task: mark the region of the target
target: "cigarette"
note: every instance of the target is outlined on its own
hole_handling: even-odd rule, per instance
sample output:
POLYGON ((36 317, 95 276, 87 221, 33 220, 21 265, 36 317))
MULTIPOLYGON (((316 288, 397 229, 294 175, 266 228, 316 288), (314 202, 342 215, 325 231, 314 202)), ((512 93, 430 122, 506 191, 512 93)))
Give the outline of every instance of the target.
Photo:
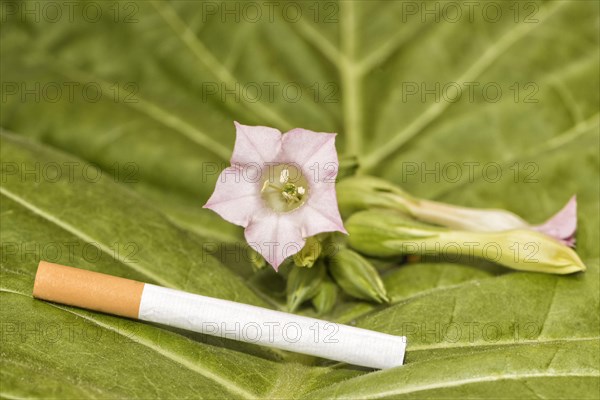
POLYGON ((387 334, 259 307, 185 292, 91 271, 40 261, 32 293, 35 298, 120 316, 156 323, 206 334, 328 359, 371 368, 384 369, 402 365, 406 346, 406 337, 387 334))

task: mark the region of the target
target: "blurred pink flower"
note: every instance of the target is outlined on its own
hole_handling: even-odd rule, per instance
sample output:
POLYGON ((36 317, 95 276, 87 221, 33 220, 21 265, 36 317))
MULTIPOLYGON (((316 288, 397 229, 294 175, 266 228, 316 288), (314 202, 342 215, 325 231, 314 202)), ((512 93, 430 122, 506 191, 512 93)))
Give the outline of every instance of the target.
POLYGON ((301 250, 305 243, 305 239, 318 233, 338 231, 346 233, 338 208, 335 189, 335 181, 339 165, 335 145, 335 134, 315 132, 298 128, 283 134, 277 129, 260 126, 247 126, 236 123, 236 139, 230 167, 226 168, 220 175, 214 192, 204 207, 213 210, 226 220, 245 228, 245 237, 250 246, 257 251, 277 270, 285 259, 301 250))
POLYGON ((557 213, 543 224, 531 227, 535 230, 546 234, 558 240, 571 247, 574 247, 575 243, 575 234, 577 227, 577 205, 576 196, 572 196, 565 206, 557 213))

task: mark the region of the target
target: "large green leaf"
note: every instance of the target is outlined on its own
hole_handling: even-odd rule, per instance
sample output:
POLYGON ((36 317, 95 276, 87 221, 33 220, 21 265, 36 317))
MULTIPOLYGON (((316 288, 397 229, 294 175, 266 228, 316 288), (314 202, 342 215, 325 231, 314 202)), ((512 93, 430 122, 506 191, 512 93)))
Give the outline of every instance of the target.
MULTIPOLYGON (((502 2, 478 3, 471 18, 464 3, 462 17, 455 20, 443 3, 354 1, 292 4, 284 16, 283 3, 270 15, 266 5, 257 21, 240 11, 239 18, 194 1, 97 3, 102 15, 98 20, 80 3, 57 19, 38 2, 2 3, 0 63, 2 94, 1 266, 2 362, 0 395, 8 398, 39 397, 372 398, 509 397, 574 398, 597 397, 599 381, 599 161, 599 110, 598 2, 576 1, 502 2), (282 307, 285 282, 271 270, 255 274, 239 250, 240 230, 200 207, 211 193, 219 170, 227 163, 234 139, 233 120, 285 129, 296 126, 338 133, 339 152, 358 156, 362 170, 389 179, 416 195, 464 205, 506 208, 539 223, 576 193, 579 206, 578 251, 588 268, 585 273, 564 277, 512 272, 494 266, 432 260, 385 269, 384 280, 392 302, 385 306, 345 299, 324 318, 409 337, 405 367, 376 372, 33 300, 30 292, 39 258, 204 294, 274 308, 282 307), (454 102, 430 94, 421 99, 422 90, 472 82, 503 89, 497 102, 478 89, 454 102), (241 97, 207 94, 207 86, 233 90, 239 81, 241 97), (280 89, 291 84, 302 87, 302 96, 294 102, 280 89), (257 84, 264 90, 258 101, 242 94, 257 84), (502 16, 495 23, 481 13, 500 7, 502 16), (291 9, 300 6, 303 18, 296 21, 291 9), (52 167, 58 165, 63 176, 54 180, 52 167), (405 92, 416 84, 421 89, 415 96, 405 92), (270 99, 266 85, 277 85, 270 99), (66 165, 73 165, 73 180, 66 165)), ((243 3, 231 2, 229 7, 242 10, 243 3)))

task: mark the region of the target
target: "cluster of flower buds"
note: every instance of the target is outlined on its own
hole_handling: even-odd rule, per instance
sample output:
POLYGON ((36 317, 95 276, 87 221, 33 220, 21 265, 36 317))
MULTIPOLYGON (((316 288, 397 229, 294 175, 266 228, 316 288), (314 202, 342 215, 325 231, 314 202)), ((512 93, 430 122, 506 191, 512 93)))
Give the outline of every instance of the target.
POLYGON ((325 233, 309 238, 304 248, 293 256, 289 263, 289 273, 287 277, 287 306, 290 311, 294 311, 303 303, 310 300, 319 314, 328 313, 334 306, 338 298, 339 290, 351 297, 380 303, 389 302, 386 290, 377 270, 365 257, 346 246, 345 240, 339 235, 325 233), (322 252, 323 247, 327 247, 328 251, 322 252))
POLYGON ((381 179, 365 176, 347 178, 338 184, 337 190, 340 209, 346 220, 345 225, 350 235, 349 242, 354 249, 364 254, 375 257, 393 257, 412 254, 443 257, 447 259, 468 260, 475 258, 494 262, 513 269, 558 274, 566 274, 585 270, 585 266, 579 257, 569 246, 573 246, 576 227, 576 202, 574 196, 566 206, 548 221, 540 225, 531 225, 513 213, 504 210, 467 208, 416 198, 408 194, 396 186, 381 179))

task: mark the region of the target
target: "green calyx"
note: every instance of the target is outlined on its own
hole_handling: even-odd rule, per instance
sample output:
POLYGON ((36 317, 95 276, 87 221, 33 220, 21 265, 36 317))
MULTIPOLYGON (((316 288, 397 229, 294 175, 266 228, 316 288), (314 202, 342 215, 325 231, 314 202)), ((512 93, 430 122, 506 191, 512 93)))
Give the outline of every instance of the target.
POLYGON ((287 307, 290 312, 295 311, 302 303, 311 299, 318 293, 320 285, 325 275, 325 266, 323 262, 319 261, 311 268, 301 268, 293 266, 288 276, 286 289, 287 295, 287 307))
POLYGON ((344 292, 353 297, 366 300, 374 301, 378 303, 385 303, 390 301, 383 283, 375 267, 367 260, 359 254, 347 248, 341 248, 338 252, 329 259, 329 270, 337 283, 341 287, 344 292))
POLYGON ((316 310, 319 315, 325 314, 330 312, 334 307, 338 297, 338 288, 336 284, 326 275, 320 284, 316 295, 311 300, 312 304, 316 310))
POLYGON ((412 209, 417 205, 418 201, 395 185, 382 179, 368 176, 353 176, 342 180, 336 185, 338 204, 341 214, 346 217, 357 211, 374 208, 393 209, 410 214, 412 209))

